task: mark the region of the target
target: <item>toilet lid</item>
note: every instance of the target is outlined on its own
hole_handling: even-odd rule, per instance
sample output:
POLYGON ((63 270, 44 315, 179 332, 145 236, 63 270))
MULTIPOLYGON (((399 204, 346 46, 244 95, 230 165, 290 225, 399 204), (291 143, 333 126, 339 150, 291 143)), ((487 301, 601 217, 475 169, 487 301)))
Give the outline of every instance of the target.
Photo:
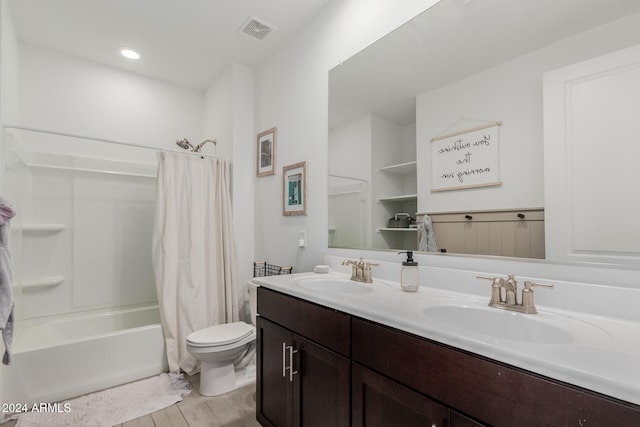
POLYGON ((231 343, 236 342, 246 337, 252 333, 254 327, 244 322, 234 322, 236 323, 221 324, 212 326, 193 332, 187 336, 187 341, 196 345, 205 345, 209 346, 230 344, 231 343))

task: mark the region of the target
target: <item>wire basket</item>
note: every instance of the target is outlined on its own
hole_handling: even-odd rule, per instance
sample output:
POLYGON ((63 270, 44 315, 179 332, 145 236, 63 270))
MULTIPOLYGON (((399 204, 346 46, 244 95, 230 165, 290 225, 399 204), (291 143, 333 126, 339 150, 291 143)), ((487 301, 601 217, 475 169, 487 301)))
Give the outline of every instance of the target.
POLYGON ((254 277, 272 276, 275 275, 292 274, 292 266, 288 266, 284 267, 271 264, 265 261, 260 262, 254 262, 254 277))

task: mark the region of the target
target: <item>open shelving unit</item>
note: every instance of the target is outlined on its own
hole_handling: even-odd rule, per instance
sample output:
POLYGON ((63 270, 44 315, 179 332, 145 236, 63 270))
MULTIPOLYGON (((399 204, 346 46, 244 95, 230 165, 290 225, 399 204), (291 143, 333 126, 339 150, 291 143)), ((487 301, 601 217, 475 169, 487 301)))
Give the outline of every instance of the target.
POLYGON ((417 161, 405 162, 392 164, 376 169, 381 179, 388 184, 387 189, 392 187, 393 191, 378 195, 376 201, 381 207, 382 214, 377 215, 379 219, 375 229, 377 233, 381 233, 383 239, 390 248, 417 249, 417 228, 395 228, 387 227, 387 223, 379 221, 393 217, 396 213, 405 212, 414 217, 417 210, 417 196, 416 189, 417 161))

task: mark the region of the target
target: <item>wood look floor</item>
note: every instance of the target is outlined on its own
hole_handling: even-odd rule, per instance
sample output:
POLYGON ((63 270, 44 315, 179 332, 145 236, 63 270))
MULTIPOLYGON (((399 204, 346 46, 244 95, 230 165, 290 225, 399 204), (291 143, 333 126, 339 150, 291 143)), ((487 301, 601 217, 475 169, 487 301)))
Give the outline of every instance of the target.
MULTIPOLYGON (((116 426, 119 427, 258 427, 262 426, 255 419, 256 398, 255 389, 255 384, 248 385, 239 389, 220 396, 210 397, 201 396, 198 391, 200 375, 187 377, 192 386, 193 391, 181 401, 164 409, 116 426)), ((15 427, 16 420, 2 424, 2 427, 15 427)))
POLYGON ((116 427, 258 427, 262 426, 256 421, 255 412, 256 404, 255 383, 220 396, 210 397, 201 396, 198 391, 200 375, 196 374, 187 378, 192 385, 193 391, 180 402, 164 409, 119 425, 116 427))

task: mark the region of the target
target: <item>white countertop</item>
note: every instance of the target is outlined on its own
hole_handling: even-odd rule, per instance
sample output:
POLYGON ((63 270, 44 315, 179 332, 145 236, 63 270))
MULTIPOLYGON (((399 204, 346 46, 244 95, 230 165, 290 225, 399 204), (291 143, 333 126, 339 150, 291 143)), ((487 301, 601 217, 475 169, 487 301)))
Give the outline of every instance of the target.
POLYGON ((300 286, 300 279, 311 278, 333 278, 344 281, 350 276, 340 273, 332 272, 328 274, 304 273, 254 278, 254 282, 265 287, 426 338, 465 350, 517 367, 626 401, 640 405, 640 322, 561 310, 555 308, 551 311, 539 306, 537 314, 522 314, 491 308, 503 314, 506 328, 508 323, 522 321, 519 316, 536 316, 535 321, 551 326, 562 325, 570 335, 570 339, 546 342, 544 338, 535 342, 517 339, 510 339, 498 331, 472 332, 445 322, 433 322, 422 313, 429 307, 458 304, 462 301, 484 310, 489 299, 489 286, 486 298, 424 286, 414 293, 403 292, 398 283, 373 279, 372 292, 356 293, 340 293, 311 290, 300 286))

